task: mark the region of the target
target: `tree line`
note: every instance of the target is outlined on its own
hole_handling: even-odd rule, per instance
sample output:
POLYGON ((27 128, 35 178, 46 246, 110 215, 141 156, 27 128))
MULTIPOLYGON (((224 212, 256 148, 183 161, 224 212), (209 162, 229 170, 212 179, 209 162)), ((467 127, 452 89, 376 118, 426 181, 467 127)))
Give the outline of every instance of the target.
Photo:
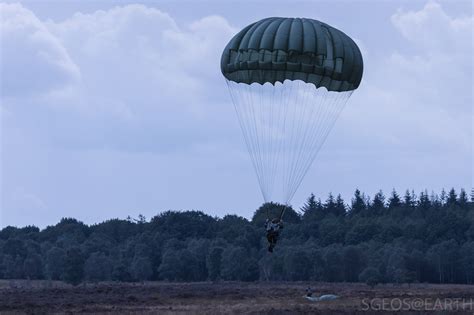
POLYGON ((453 189, 438 194, 423 192, 417 196, 412 190, 400 195, 393 190, 387 199, 381 191, 371 198, 357 190, 348 205, 340 196, 329 195, 324 202, 311 195, 302 208, 296 211, 290 207, 285 210, 285 225, 274 253, 268 254, 263 225, 266 219, 276 216, 282 209, 282 205, 267 203, 256 210, 251 220, 235 215, 227 215, 222 218, 210 216, 200 211, 165 211, 148 220, 142 216, 137 219, 112 219, 95 225, 87 225, 73 218, 63 218, 59 223, 41 230, 35 226, 17 227, 8 226, 0 230, 0 279, 42 279, 61 280, 74 284, 84 281, 136 281, 155 280, 178 281, 211 281, 228 280, 251 281, 297 281, 306 280, 336 282, 365 282, 371 285, 379 283, 408 283, 417 282, 474 284, 474 191, 469 197, 463 189, 458 193, 453 189))

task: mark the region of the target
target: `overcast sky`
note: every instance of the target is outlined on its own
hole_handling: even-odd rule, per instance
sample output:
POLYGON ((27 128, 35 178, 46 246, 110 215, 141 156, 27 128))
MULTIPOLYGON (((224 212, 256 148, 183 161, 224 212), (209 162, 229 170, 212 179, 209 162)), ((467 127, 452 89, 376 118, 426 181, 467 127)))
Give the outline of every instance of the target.
POLYGON ((443 188, 471 189, 473 169, 472 149, 473 63, 473 18, 472 1, 331 1, 306 2, 188 1, 145 2, 141 4, 124 1, 29 1, 0 3, 1 51, 0 227, 32 225, 43 227, 55 223, 62 217, 75 217, 87 223, 142 214, 149 218, 164 210, 201 210, 219 217, 232 212, 249 218, 262 201, 255 175, 246 151, 225 82, 220 72, 220 55, 225 45, 238 30, 255 21, 268 16, 291 16, 318 19, 340 29, 356 40, 362 51, 365 65, 363 82, 351 99, 291 203, 298 209, 311 192, 324 200, 330 192, 342 194, 348 202, 356 187, 372 195, 380 189, 388 195, 393 188, 402 192, 406 189, 439 191, 443 188))

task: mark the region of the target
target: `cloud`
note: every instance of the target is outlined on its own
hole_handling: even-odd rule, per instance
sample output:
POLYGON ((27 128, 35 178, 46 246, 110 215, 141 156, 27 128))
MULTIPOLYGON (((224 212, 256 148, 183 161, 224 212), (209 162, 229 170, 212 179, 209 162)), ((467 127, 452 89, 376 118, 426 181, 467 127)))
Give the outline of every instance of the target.
POLYGON ((59 89, 80 79, 80 71, 71 59, 66 50, 57 39, 48 30, 44 25, 32 12, 18 4, 10 4, 0 3, 0 33, 2 49, 2 66, 0 74, 2 81, 2 97, 20 97, 36 95, 55 89, 59 89))
POLYGON ((416 48, 414 56, 407 56, 397 51, 391 57, 390 62, 399 74, 405 74, 401 84, 408 88, 420 88, 426 104, 441 105, 440 110, 445 111, 448 115, 459 113, 466 114, 471 111, 472 97, 471 91, 473 84, 472 80, 473 70, 472 57, 473 53, 472 40, 474 24, 474 16, 449 17, 440 4, 435 2, 428 2, 422 10, 405 12, 399 9, 391 18, 394 27, 416 48))
POLYGON ((392 22, 401 33, 425 53, 410 58, 394 54, 392 60, 399 69, 406 71, 409 78, 408 82, 413 86, 420 86, 424 89, 423 94, 427 96, 423 100, 429 105, 440 105, 439 110, 447 119, 462 121, 462 126, 452 126, 468 129, 469 123, 466 119, 472 111, 473 100, 472 95, 473 79, 473 48, 472 44, 474 24, 474 16, 451 17, 445 13, 441 5, 435 2, 428 2, 422 10, 415 12, 399 12, 392 16, 392 22), (423 80, 428 83, 423 85, 423 80))
POLYGON ((429 54, 448 53, 452 55, 467 54, 472 50, 472 40, 473 16, 451 17, 445 12, 440 4, 436 2, 428 2, 423 9, 416 11, 410 11, 406 12, 400 9, 390 18, 393 24, 406 39, 423 49, 429 54))
POLYGON ((62 147, 88 149, 107 147, 127 151, 159 151, 164 152, 178 148, 187 149, 197 141, 206 142, 208 138, 220 134, 214 130, 225 124, 220 118, 224 102, 228 102, 224 81, 220 73, 219 62, 220 54, 229 37, 237 31, 221 16, 208 16, 181 27, 167 14, 157 9, 141 5, 126 5, 88 14, 77 13, 61 22, 41 21, 30 11, 20 5, 6 6, 4 13, 12 38, 22 34, 23 38, 34 38, 38 32, 44 40, 41 44, 49 48, 48 59, 57 68, 45 67, 45 63, 35 57, 35 52, 41 50, 38 43, 34 48, 16 45, 7 60, 11 61, 7 76, 13 77, 18 88, 14 89, 11 84, 4 85, 4 90, 17 91, 16 95, 31 93, 36 89, 31 82, 41 82, 44 96, 30 101, 11 99, 9 104, 22 103, 32 105, 36 102, 44 104, 48 107, 36 113, 36 118, 41 117, 48 121, 54 117, 54 123, 45 125, 39 132, 48 143, 62 147), (81 79, 59 90, 52 83, 70 82, 63 74, 77 77, 79 72, 81 79), (26 61, 36 66, 34 77, 42 80, 31 80, 31 74, 21 71, 26 61), (216 84, 224 87, 216 92, 216 84), (25 27, 25 21, 31 26, 25 27), (21 82, 30 82, 27 86, 21 82), (209 119, 216 124, 209 124, 209 119))
POLYGON ((425 156, 442 155, 449 150, 458 154, 470 155, 472 142, 471 121, 472 103, 472 39, 473 17, 449 17, 438 3, 429 2, 420 10, 406 12, 399 9, 391 18, 392 24, 404 39, 399 46, 381 58, 370 60, 361 89, 355 93, 348 107, 350 114, 343 117, 344 122, 355 130, 359 130, 361 138, 371 139, 364 144, 349 137, 348 144, 356 149, 360 145, 364 150, 377 144, 378 151, 382 148, 395 152, 424 152, 425 156))
POLYGON ((79 65, 84 74, 85 87, 90 94, 111 96, 128 103, 135 113, 142 109, 147 111, 151 108, 165 107, 171 102, 187 108, 191 104, 190 99, 195 100, 207 91, 208 83, 206 79, 221 79, 218 67, 219 56, 226 41, 235 31, 224 18, 216 16, 205 17, 181 29, 169 15, 157 9, 139 5, 128 5, 121 7, 116 7, 107 11, 97 11, 91 14, 76 14, 71 18, 59 23, 47 22, 48 29, 59 38, 79 65))

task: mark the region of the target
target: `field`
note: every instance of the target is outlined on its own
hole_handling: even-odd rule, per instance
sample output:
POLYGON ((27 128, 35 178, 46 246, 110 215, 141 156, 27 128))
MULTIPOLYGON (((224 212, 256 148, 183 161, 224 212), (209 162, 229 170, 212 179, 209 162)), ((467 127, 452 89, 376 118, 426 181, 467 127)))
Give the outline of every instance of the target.
POLYGON ((292 314, 300 313, 307 314, 443 314, 451 313, 460 314, 474 314, 474 286, 452 285, 379 285, 372 289, 364 284, 343 284, 299 282, 295 283, 270 282, 250 283, 231 282, 209 283, 171 283, 157 282, 135 283, 112 283, 84 284, 74 287, 60 282, 42 281, 16 281, 0 280, 0 314, 63 314, 67 313, 132 314, 292 314), (313 302, 304 298, 305 290, 309 285, 314 291, 314 295, 335 294, 340 297, 334 301, 313 302))

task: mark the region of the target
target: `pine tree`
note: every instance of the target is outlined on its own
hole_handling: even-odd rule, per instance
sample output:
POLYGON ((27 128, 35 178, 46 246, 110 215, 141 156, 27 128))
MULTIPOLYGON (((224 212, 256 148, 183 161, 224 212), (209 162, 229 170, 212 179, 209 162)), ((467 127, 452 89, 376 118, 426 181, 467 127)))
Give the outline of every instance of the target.
POLYGON ((407 189, 404 198, 404 206, 408 208, 414 207, 415 206, 415 202, 413 194, 407 189))
POLYGON ((445 189, 443 188, 441 192, 440 199, 439 197, 441 205, 445 205, 447 197, 447 195, 445 189))
POLYGON ((338 216, 344 216, 346 213, 346 207, 343 199, 341 195, 339 193, 336 199, 335 210, 335 215, 338 216))
POLYGON ((418 206, 422 209, 424 210, 428 210, 431 206, 431 202, 429 196, 428 197, 428 193, 425 189, 425 191, 420 193, 420 197, 418 202, 418 206))
POLYGON ((442 204, 442 202, 438 194, 437 194, 433 191, 432 190, 430 197, 430 201, 432 205, 436 207, 440 207, 442 204))
POLYGON ((320 198, 319 197, 316 203, 316 209, 318 213, 320 213, 324 214, 324 207, 320 198))
POLYGON ((418 198, 417 195, 416 195, 414 190, 412 188, 411 193, 411 197, 413 202, 413 206, 416 206, 417 198, 418 198))
POLYGON ((468 199, 466 191, 463 189, 461 189, 461 191, 459 195, 458 202, 460 206, 464 208, 466 207, 468 203, 468 199))
POLYGON ((303 212, 303 219, 309 221, 316 220, 316 221, 320 220, 325 217, 326 213, 324 209, 324 207, 320 199, 315 199, 313 193, 307 200, 306 204, 302 207, 301 211, 303 212))
POLYGON ((335 200, 332 194, 333 193, 330 193, 327 200, 326 201, 325 205, 324 203, 325 212, 328 213, 336 214, 335 212, 336 205, 335 200))
POLYGON ((385 208, 385 197, 382 191, 380 189, 380 191, 376 193, 372 202, 371 207, 372 212, 376 214, 378 213, 382 213, 385 208))
POLYGON ((138 216, 138 223, 139 223, 141 224, 146 223, 146 217, 144 215, 140 214, 138 216))
POLYGON ((313 193, 311 193, 306 202, 301 209, 300 209, 303 214, 309 213, 317 211, 317 204, 315 196, 313 193))
POLYGON ((457 204, 457 195, 454 188, 452 188, 449 192, 446 200, 446 204, 449 206, 452 206, 457 204))
POLYGON ((393 189, 390 197, 388 201, 388 208, 391 210, 395 208, 399 208, 402 205, 400 197, 397 192, 393 189))
POLYGON ((363 212, 365 209, 366 211, 366 203, 359 189, 356 189, 355 194, 354 192, 354 197, 352 200, 350 212, 352 214, 357 214, 363 212))

